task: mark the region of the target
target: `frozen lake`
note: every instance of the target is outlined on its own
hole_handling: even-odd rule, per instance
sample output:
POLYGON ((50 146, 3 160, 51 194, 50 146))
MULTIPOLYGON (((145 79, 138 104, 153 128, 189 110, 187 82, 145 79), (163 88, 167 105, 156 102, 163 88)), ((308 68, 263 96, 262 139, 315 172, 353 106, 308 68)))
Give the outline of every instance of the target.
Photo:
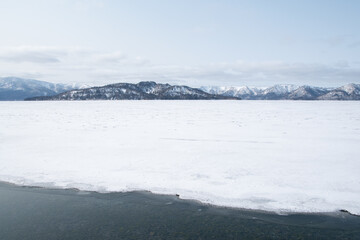
POLYGON ((344 209, 360 215, 360 102, 294 101, 88 101, 84 102, 0 102, 0 180, 26 185, 53 186, 86 190, 107 191, 149 190, 156 193, 179 194, 183 198, 195 199, 208 203, 227 206, 278 211, 320 212, 344 209))

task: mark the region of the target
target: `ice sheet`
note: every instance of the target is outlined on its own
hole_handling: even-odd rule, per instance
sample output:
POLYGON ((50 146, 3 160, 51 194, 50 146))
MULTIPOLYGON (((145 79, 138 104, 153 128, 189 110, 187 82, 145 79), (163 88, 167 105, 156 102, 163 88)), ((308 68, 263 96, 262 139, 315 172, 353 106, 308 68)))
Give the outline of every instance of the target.
POLYGON ((74 187, 85 190, 110 191, 149 190, 156 193, 180 194, 182 198, 196 199, 211 204, 276 211, 317 212, 345 209, 360 215, 360 102, 294 101, 87 101, 83 102, 0 102, 0 180, 29 185, 65 187, 74 187))

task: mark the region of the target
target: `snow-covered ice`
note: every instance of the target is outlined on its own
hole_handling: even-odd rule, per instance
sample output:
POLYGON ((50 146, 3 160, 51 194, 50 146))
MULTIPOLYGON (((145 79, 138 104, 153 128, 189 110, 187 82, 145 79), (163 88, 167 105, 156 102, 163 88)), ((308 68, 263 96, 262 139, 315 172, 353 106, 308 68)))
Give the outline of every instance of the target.
POLYGON ((219 205, 278 211, 295 211, 316 212, 346 209, 353 213, 360 214, 360 102, 294 101, 85 101, 81 102, 0 102, 0 180, 27 185, 62 187, 74 187, 85 190, 108 191, 147 190, 157 193, 178 194, 182 197, 219 205))

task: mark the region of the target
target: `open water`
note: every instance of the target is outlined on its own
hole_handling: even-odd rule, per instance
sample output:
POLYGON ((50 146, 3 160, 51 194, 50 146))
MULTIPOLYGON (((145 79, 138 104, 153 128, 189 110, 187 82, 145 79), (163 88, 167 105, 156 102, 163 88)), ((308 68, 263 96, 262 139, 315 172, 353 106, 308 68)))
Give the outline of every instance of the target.
POLYGON ((147 192, 106 193, 84 192, 73 189, 68 190, 23 187, 0 182, 0 240, 45 240, 60 239, 64 240, 119 239, 343 239, 360 239, 360 217, 354 216, 344 212, 317 214, 300 214, 280 215, 272 213, 238 209, 216 207, 199 203, 195 201, 181 200, 176 196, 158 195, 147 192))

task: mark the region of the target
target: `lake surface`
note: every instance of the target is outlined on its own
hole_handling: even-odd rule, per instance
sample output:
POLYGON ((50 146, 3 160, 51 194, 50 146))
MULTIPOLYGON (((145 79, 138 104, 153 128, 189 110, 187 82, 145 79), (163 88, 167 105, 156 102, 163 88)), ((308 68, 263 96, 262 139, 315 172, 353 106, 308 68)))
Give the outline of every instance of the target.
POLYGON ((327 212, 345 209, 354 214, 360 214, 360 160, 360 102, 312 101, 99 101, 49 102, 0 102, 0 180, 25 185, 49 187, 74 188, 90 191, 109 192, 144 190, 164 194, 179 194, 182 199, 193 199, 216 205, 281 212, 327 212))
POLYGON ((263 212, 216 207, 187 200, 181 200, 177 196, 157 195, 145 192, 109 193, 84 192, 76 190, 67 190, 21 187, 5 183, 0 183, 0 240, 38 240, 61 239, 71 240, 110 239, 114 240, 119 239, 343 239, 360 239, 360 218, 341 212, 325 214, 303 214, 281 215, 263 212))

